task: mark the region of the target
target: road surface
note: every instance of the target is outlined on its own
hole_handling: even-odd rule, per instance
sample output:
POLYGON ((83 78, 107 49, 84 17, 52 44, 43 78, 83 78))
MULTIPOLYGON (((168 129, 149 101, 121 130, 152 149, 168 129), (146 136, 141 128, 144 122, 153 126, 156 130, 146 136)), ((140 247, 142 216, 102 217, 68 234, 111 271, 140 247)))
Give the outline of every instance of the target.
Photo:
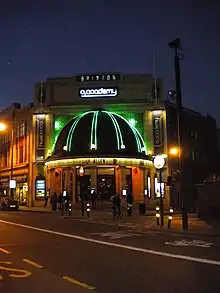
POLYGON ((65 293, 74 292, 80 293, 92 291, 101 293, 124 292, 128 293, 159 292, 167 293, 178 292, 209 293, 220 292, 220 238, 208 236, 204 237, 186 236, 149 231, 142 232, 138 231, 130 225, 126 226, 110 225, 98 223, 92 223, 78 219, 73 220, 60 218, 57 214, 48 214, 24 212, 6 213, 0 212, 0 291, 9 293, 16 292, 20 293, 30 292, 34 293, 41 292, 65 293))

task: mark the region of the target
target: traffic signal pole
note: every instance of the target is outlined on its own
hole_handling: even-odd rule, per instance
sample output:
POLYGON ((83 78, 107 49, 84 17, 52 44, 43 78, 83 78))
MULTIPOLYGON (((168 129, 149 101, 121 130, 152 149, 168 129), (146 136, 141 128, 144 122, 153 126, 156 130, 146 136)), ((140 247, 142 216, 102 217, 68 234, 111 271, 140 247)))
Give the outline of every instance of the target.
POLYGON ((180 48, 180 39, 177 39, 169 43, 169 47, 174 49, 174 68, 175 72, 176 94, 176 98, 177 120, 177 133, 179 153, 178 156, 179 160, 180 182, 179 181, 180 185, 179 191, 180 193, 180 197, 182 201, 182 229, 187 231, 188 227, 188 221, 187 206, 187 202, 186 195, 183 191, 183 181, 182 154, 182 131, 181 133, 182 125, 182 103, 181 84, 180 63, 180 57, 178 53, 178 51, 180 48))

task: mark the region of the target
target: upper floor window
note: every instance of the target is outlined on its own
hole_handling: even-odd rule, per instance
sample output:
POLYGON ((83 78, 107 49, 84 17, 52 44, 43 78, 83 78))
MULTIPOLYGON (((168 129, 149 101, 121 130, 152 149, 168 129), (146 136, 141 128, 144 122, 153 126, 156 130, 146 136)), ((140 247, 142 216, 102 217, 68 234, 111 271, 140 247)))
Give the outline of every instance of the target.
POLYGON ((19 122, 17 125, 16 133, 16 137, 19 138, 25 136, 26 132, 26 125, 25 121, 21 121, 23 122, 19 122))
POLYGON ((191 137, 195 139, 197 138, 197 133, 192 131, 190 134, 191 137))

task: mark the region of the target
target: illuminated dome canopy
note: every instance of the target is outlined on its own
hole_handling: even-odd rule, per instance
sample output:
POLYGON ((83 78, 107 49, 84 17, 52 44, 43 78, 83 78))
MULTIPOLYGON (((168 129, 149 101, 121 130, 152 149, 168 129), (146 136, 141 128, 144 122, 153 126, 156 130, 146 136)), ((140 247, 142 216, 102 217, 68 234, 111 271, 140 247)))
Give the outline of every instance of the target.
POLYGON ((107 157, 108 156, 128 157, 135 158, 146 156, 146 148, 143 139, 137 129, 123 117, 117 114, 103 110, 95 110, 86 112, 74 118, 68 123, 64 127, 61 131, 56 141, 52 157, 62 158, 67 157, 103 156, 107 157))

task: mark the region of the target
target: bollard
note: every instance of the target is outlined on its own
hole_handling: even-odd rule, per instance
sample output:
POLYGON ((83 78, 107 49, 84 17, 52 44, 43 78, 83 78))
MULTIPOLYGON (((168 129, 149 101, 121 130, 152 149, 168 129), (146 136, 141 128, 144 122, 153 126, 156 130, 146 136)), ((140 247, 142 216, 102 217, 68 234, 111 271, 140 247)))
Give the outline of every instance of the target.
POLYGON ((73 204, 69 203, 68 212, 69 212, 69 216, 71 216, 72 209, 72 205, 73 204))
POLYGON ((87 212, 87 217, 89 218, 90 217, 90 213, 91 209, 90 208, 90 204, 88 203, 86 204, 87 208, 86 210, 87 212))
POLYGON ((156 207, 156 218, 157 226, 161 225, 160 224, 160 208, 158 207, 156 207))
POLYGON ((171 224, 172 220, 173 209, 171 207, 169 210, 168 223, 168 228, 171 228, 171 224))

